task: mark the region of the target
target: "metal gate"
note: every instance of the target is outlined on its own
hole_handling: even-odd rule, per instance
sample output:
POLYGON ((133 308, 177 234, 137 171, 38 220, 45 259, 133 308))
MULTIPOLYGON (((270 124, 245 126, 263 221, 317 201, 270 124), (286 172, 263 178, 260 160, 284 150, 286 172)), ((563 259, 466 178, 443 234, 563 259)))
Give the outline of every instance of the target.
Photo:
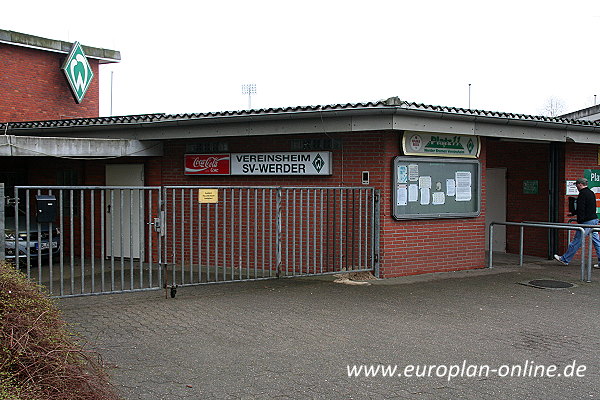
POLYGON ((273 278, 328 274, 344 272, 373 271, 378 274, 378 223, 379 208, 376 190, 372 188, 334 187, 210 187, 166 186, 163 195, 164 206, 163 213, 164 254, 162 259, 165 264, 167 284, 171 286, 254 280, 273 278))
POLYGON ((160 235, 156 228, 161 202, 161 187, 73 186, 16 186, 14 196, 7 207, 5 244, 7 260, 19 265, 31 280, 45 287, 51 296, 62 297, 156 289, 162 287, 162 280, 159 259, 161 252, 160 235))
POLYGON ((377 190, 364 187, 220 187, 181 186, 147 187, 87 186, 16 186, 12 202, 6 209, 6 258, 20 266, 30 279, 45 287, 51 296, 63 297, 157 289, 176 286, 362 271, 372 271, 378 276, 378 229, 379 207, 377 190))

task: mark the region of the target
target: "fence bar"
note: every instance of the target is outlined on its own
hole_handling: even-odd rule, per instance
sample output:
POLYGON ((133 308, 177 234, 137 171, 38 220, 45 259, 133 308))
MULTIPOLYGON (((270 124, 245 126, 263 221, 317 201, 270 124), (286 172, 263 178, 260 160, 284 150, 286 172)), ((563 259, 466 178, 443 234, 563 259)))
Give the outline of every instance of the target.
MULTIPOLYGON (((74 294, 74 290, 75 282, 74 284, 75 267, 74 236, 74 224, 72 223, 68 225, 70 225, 70 272, 71 294, 74 294)), ((69 191, 69 211, 70 221, 74 221, 74 188, 69 191)))
POLYGON ((190 188, 189 193, 189 230, 188 245, 190 255, 189 270, 189 276, 190 282, 194 282, 193 273, 194 268, 193 264, 194 258, 193 240, 194 234, 193 236, 194 228, 194 214, 193 210, 194 202, 194 190, 190 188))
MULTIPOLYGON (((105 249, 106 243, 105 220, 105 190, 100 190, 100 204, 101 232, 100 230, 101 242, 101 292, 105 292, 105 263, 106 253, 105 249)), ((61 253, 61 269, 62 267, 62 251, 61 253)), ((62 216, 61 218, 61 225, 62 223, 62 216)), ((61 198, 62 201, 62 195, 61 198)), ((62 233, 62 227, 61 230, 62 233)), ((62 249, 62 243, 61 246, 62 249)))
MULTIPOLYGON (((3 182, 0 182, 0 199, 1 203, 0 212, 0 232, 5 232, 5 205, 7 204, 5 198, 5 187, 3 182)), ((0 262, 4 262, 6 254, 6 245, 5 243, 6 235, 2 235, 0 238, 0 262)), ((17 263, 19 258, 18 247, 18 235, 15 239, 15 244, 14 248, 15 254, 15 259, 17 263)))
POLYGON ((61 297, 154 289, 165 283, 176 285, 253 280, 281 276, 301 276, 373 269, 375 246, 371 243, 376 232, 375 207, 370 205, 374 192, 372 188, 326 187, 218 186, 219 201, 215 204, 199 203, 195 196, 197 186, 133 187, 111 186, 71 186, 31 187, 19 187, 26 196, 20 196, 26 208, 26 241, 29 277, 37 264, 36 280, 61 297), (52 229, 46 234, 46 225, 41 224, 29 231, 33 210, 30 203, 34 193, 42 194, 54 190, 57 196, 60 239, 52 229), (45 260, 47 238, 50 254, 55 239, 59 245, 60 269, 55 270, 52 258, 45 260), (44 240, 44 250, 32 240, 36 234, 44 240), (172 269, 171 278, 161 276, 167 266, 172 269), (158 259, 158 276, 154 276, 155 255, 158 259), (65 257, 70 257, 70 272, 65 269, 65 257), (70 282, 71 290, 64 288, 70 282), (110 286, 107 277, 110 272, 110 286))
POLYGON ((218 202, 214 206, 214 215, 215 213, 214 220, 215 238, 214 242, 215 246, 214 260, 215 264, 214 269, 215 267, 215 280, 218 281, 219 279, 219 275, 218 271, 219 265, 219 237, 218 220, 220 207, 218 202))
MULTIPOLYGON (((133 189, 129 189, 129 216, 128 220, 129 224, 129 248, 130 270, 130 285, 129 289, 134 289, 134 255, 135 257, 133 246, 133 235, 134 231, 133 218, 133 189)), ((121 254, 124 254, 123 250, 121 254)), ((120 233, 123 235, 123 232, 120 233)))
POLYGON ((119 189, 119 241, 120 263, 120 282, 121 286, 120 287, 123 291, 125 287, 125 269, 124 264, 125 266, 124 253, 124 236, 123 234, 124 230, 123 220, 124 220, 123 216, 124 196, 124 189, 119 189))
POLYGON ((59 222, 60 230, 59 249, 60 277, 60 296, 65 296, 64 289, 64 250, 63 252, 64 246, 64 231, 63 220, 64 222, 63 214, 64 210, 63 207, 64 206, 63 199, 63 191, 61 188, 59 191, 59 200, 58 204, 59 210, 59 222))
POLYGON ((226 253, 227 245, 227 228, 226 230, 227 222, 227 191, 223 189, 223 193, 222 222, 222 252, 223 272, 222 270, 223 281, 227 281, 227 251, 226 253))
MULTIPOLYGON (((527 227, 544 228, 570 230, 579 230, 582 236, 582 244, 581 248, 582 252, 581 263, 581 281, 585 281, 585 268, 586 240, 585 230, 584 227, 593 227, 588 225, 574 224, 549 223, 541 222, 524 222, 520 223, 512 222, 497 222, 495 221, 490 223, 489 232, 489 257, 488 268, 493 268, 493 227, 497 225, 514 226, 527 227)), ((588 259, 588 270, 590 270, 588 274, 588 283, 591 279, 591 259, 588 259)), ((521 245, 520 252, 523 252, 523 240, 521 240, 521 245)), ((592 231, 598 228, 591 228, 592 231)), ((593 244, 590 241, 590 246, 593 244)))
POLYGON ((91 293, 95 292, 95 230, 95 191, 92 189, 90 192, 90 243, 91 265, 91 293))

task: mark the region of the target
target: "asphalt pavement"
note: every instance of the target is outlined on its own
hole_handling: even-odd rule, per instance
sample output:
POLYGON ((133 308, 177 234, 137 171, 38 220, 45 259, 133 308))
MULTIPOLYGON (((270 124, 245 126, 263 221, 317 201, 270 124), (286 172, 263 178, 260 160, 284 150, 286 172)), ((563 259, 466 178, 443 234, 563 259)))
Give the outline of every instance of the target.
POLYGON ((367 281, 368 285, 335 284, 331 276, 180 287, 174 300, 162 291, 66 298, 57 301, 69 323, 102 356, 117 389, 124 399, 595 399, 600 397, 600 271, 595 269, 590 283, 580 281, 579 264, 565 267, 553 261, 527 258, 524 267, 517 266, 517 256, 495 257, 495 268, 367 281), (531 280, 555 280, 575 285, 565 289, 541 289, 528 285, 531 280))

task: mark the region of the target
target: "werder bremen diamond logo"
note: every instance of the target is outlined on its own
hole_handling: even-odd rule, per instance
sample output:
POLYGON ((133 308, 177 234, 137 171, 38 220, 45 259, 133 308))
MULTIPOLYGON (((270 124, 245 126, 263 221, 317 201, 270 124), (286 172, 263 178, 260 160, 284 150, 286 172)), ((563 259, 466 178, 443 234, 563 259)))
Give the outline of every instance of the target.
POLYGON ((81 103, 94 76, 92 69, 79 42, 75 42, 71 51, 62 68, 64 72, 76 99, 77 103, 81 103))
POLYGON ((320 154, 317 154, 317 155, 313 161, 313 163, 312 163, 318 173, 320 173, 321 169, 324 167, 325 163, 320 154))
POLYGON ((474 148, 474 144, 472 138, 469 138, 469 140, 467 144, 467 148, 470 154, 472 152, 474 148))

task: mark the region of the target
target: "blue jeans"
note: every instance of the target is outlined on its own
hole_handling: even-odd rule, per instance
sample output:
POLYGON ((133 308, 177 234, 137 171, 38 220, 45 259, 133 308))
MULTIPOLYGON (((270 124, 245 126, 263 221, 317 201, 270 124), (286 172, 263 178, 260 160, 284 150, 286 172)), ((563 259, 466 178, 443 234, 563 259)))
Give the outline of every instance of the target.
MULTIPOLYGON (((581 246, 582 242, 582 236, 581 231, 577 230, 573 239, 569 244, 566 253, 561 257, 564 262, 568 263, 572 260, 574 256, 581 246)), ((598 233, 594 232, 592 236, 592 242, 594 246, 598 259, 600 260, 600 239, 598 233)), ((583 224, 588 225, 598 225, 599 221, 597 218, 592 220, 583 222, 583 224)), ((586 227, 585 231, 585 235, 588 236, 592 230, 586 227)), ((581 256, 586 257, 586 254, 581 256)))

